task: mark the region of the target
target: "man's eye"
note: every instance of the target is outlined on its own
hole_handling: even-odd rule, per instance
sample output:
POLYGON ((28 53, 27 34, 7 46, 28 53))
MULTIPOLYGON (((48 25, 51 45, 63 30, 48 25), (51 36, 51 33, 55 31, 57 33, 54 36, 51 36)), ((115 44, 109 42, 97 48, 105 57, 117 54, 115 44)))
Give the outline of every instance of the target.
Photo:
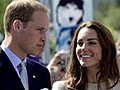
POLYGON ((36 30, 42 30, 42 28, 36 28, 36 30))
POLYGON ((48 30, 42 29, 35 29, 40 33, 46 33, 47 31, 48 30))

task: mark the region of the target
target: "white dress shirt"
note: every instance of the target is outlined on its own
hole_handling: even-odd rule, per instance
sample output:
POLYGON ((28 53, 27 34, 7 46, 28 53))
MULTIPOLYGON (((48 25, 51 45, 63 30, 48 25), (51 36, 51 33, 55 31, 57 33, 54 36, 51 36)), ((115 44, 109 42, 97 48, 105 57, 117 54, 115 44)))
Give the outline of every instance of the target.
MULTIPOLYGON (((20 77, 19 71, 17 66, 21 63, 21 59, 12 52, 9 48, 5 46, 4 42, 2 42, 1 47, 2 49, 6 54, 10 60, 18 75, 20 77)), ((26 62, 26 58, 24 61, 26 62)))

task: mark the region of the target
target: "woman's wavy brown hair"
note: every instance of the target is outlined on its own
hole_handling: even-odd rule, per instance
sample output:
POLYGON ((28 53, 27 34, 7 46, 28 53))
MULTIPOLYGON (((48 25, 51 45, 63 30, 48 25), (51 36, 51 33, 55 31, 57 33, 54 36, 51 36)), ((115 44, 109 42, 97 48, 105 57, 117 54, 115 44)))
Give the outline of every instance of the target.
POLYGON ((76 52, 77 40, 78 34, 81 29, 85 27, 88 28, 95 30, 97 33, 97 37, 98 35, 99 42, 102 48, 102 58, 100 62, 99 69, 99 70, 96 75, 98 88, 100 88, 100 81, 104 81, 106 85, 107 89, 105 90, 110 90, 111 88, 115 86, 119 79, 119 72, 116 61, 116 50, 115 43, 113 37, 111 33, 105 26, 98 22, 92 21, 88 21, 90 22, 85 22, 79 25, 74 34, 70 47, 70 54, 69 59, 70 59, 68 67, 65 78, 68 82, 66 83, 67 87, 66 86, 67 90, 85 90, 87 89, 88 79, 87 72, 87 68, 81 66, 77 58, 76 54, 75 50, 76 52), (114 81, 114 84, 112 85, 110 85, 109 79, 114 81))

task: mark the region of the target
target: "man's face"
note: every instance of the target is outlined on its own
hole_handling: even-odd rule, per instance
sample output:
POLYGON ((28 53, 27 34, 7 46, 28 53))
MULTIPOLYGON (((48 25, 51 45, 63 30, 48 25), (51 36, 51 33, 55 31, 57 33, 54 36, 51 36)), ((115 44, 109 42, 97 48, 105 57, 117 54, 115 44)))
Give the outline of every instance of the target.
POLYGON ((49 20, 48 16, 46 12, 39 11, 35 11, 32 17, 32 20, 29 22, 28 23, 26 27, 25 28, 23 27, 22 29, 19 33, 19 35, 17 43, 19 47, 19 48, 23 53, 27 54, 38 55, 42 52, 45 45, 46 37, 46 33, 48 29, 49 25, 49 20))

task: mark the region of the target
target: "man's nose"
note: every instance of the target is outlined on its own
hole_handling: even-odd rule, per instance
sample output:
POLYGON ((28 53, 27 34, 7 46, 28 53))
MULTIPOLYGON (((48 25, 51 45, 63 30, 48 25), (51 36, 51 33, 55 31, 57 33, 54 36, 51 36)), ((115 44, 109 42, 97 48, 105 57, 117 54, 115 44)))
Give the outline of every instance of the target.
POLYGON ((43 34, 40 38, 41 40, 45 42, 46 40, 46 34, 43 34))

